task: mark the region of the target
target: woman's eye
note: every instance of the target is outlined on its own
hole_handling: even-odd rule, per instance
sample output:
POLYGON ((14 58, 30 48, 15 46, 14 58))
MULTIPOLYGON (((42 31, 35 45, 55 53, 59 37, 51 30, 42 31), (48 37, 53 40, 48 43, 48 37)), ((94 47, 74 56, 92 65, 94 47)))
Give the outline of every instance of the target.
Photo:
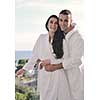
POLYGON ((53 22, 54 21, 50 21, 51 25, 53 22))
POLYGON ((58 24, 56 21, 55 24, 58 24))

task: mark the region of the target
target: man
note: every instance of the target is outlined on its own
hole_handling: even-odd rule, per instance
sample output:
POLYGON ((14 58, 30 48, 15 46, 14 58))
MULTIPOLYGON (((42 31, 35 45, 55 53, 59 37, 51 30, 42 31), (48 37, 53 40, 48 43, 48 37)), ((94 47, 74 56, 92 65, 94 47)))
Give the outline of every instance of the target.
POLYGON ((72 20, 72 15, 70 11, 68 10, 62 10, 59 15, 59 24, 62 31, 64 31, 65 37, 67 43, 66 44, 69 50, 69 56, 64 57, 66 58, 63 63, 63 66, 66 70, 66 77, 68 78, 70 90, 71 95, 72 99, 73 100, 83 100, 83 82, 81 72, 79 68, 79 67, 81 64, 81 59, 83 55, 84 49, 84 42, 75 25, 73 25, 72 20))

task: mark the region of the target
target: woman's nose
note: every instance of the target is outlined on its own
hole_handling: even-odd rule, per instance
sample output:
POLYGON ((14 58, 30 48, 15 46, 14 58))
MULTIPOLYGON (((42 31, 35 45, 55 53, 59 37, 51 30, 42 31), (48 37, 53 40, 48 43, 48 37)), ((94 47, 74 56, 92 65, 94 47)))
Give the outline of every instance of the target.
POLYGON ((56 26, 55 22, 54 24, 53 22, 53 26, 56 26))

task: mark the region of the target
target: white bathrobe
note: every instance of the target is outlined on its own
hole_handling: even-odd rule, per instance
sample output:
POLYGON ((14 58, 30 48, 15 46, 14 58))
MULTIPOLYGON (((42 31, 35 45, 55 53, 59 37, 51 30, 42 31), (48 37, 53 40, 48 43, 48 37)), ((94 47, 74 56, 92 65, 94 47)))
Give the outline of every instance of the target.
POLYGON ((84 55, 84 42, 82 38, 77 29, 77 27, 76 27, 68 33, 65 37, 64 46, 63 66, 65 71, 66 76, 70 92, 70 96, 71 98, 67 100, 84 100, 84 80, 83 76, 84 78, 83 74, 80 69, 79 66, 81 66, 81 63, 83 66, 81 59, 84 55))
MULTIPOLYGON (((82 100, 84 99, 80 99, 82 95, 82 85, 80 81, 81 81, 81 74, 79 68, 80 63, 81 65, 81 61, 80 61, 83 51, 83 42, 81 36, 75 31, 74 33, 74 31, 67 37, 66 35, 66 38, 63 43, 64 47, 63 45, 64 51, 64 55, 62 59, 55 59, 52 49, 52 47, 48 40, 48 34, 44 34, 40 35, 40 36, 37 41, 34 47, 33 51, 33 55, 31 59, 29 61, 24 67, 25 70, 32 70, 37 59, 50 59, 53 64, 61 63, 62 61, 64 69, 60 69, 53 72, 46 72, 44 68, 40 70, 39 69, 38 78, 38 89, 40 93, 40 100, 82 100), (70 49, 70 53, 69 51, 70 49)), ((69 32, 68 34, 70 34, 69 32)))

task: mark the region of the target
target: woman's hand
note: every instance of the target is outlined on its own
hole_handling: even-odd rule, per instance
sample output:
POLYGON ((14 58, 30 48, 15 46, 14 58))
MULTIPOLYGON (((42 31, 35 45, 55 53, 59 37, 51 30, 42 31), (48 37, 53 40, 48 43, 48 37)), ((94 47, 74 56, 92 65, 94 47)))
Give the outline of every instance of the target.
POLYGON ((23 74, 25 70, 23 69, 21 69, 16 72, 16 76, 23 75, 23 74))
POLYGON ((44 59, 46 60, 41 60, 39 64, 39 68, 41 69, 47 65, 51 63, 50 59, 44 59))
POLYGON ((50 59, 44 59, 46 60, 41 60, 42 67, 43 66, 47 66, 45 65, 51 64, 51 63, 50 59))

